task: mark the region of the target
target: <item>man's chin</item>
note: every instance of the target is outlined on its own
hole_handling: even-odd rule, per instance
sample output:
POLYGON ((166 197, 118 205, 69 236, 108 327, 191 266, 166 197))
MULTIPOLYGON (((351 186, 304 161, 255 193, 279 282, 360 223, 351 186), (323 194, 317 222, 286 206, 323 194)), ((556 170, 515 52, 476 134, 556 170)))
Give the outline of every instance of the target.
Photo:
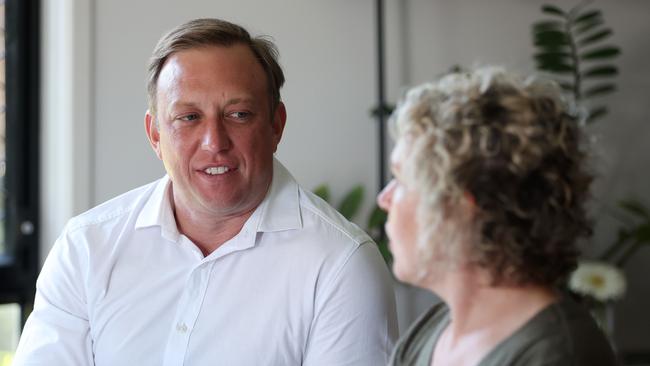
POLYGON ((202 204, 206 212, 212 215, 216 218, 220 218, 235 217, 250 214, 259 205, 252 202, 247 202, 246 200, 228 199, 220 198, 216 199, 212 199, 208 201, 203 201, 202 204))

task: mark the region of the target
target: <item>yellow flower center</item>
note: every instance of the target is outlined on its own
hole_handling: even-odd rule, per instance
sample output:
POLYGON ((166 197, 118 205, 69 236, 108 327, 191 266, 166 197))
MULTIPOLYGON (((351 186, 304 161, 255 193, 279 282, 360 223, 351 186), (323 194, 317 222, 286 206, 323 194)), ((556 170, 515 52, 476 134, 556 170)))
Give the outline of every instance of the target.
POLYGON ((605 281, 604 277, 598 275, 594 275, 589 278, 589 281, 594 287, 599 288, 604 286, 605 285, 605 281))

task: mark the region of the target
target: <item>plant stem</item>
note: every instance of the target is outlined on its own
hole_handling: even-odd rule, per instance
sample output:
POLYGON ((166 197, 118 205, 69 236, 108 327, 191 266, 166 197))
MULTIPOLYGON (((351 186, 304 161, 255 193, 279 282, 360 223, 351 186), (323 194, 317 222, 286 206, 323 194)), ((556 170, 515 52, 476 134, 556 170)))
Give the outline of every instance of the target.
POLYGON ((574 85, 573 92, 576 104, 582 99, 581 90, 581 84, 582 80, 580 72, 580 67, 576 43, 572 32, 573 23, 576 10, 575 8, 567 14, 566 29, 565 29, 569 44, 571 57, 573 64, 573 70, 574 85))
POLYGON ((632 245, 630 245, 620 258, 616 261, 616 265, 620 268, 622 268, 627 261, 631 255, 635 253, 643 243, 642 241, 636 240, 635 240, 632 245))
POLYGON ((609 248, 598 258, 603 261, 608 261, 615 257, 616 255, 620 250, 620 249, 625 247, 625 243, 627 242, 629 237, 627 238, 621 238, 611 245, 610 244, 609 248))

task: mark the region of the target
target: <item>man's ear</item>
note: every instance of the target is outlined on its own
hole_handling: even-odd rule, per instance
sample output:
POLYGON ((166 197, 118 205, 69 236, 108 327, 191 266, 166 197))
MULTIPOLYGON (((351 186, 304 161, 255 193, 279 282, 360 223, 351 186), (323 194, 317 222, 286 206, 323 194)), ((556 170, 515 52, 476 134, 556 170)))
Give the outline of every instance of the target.
POLYGON ((152 148, 158 157, 158 158, 162 160, 162 154, 160 148, 160 139, 159 126, 157 125, 155 116, 151 114, 149 110, 147 110, 145 116, 144 120, 145 124, 145 128, 148 139, 152 148))
POLYGON ((274 148, 274 152, 277 152, 277 147, 281 140, 286 121, 287 115, 285 106, 283 102, 279 102, 276 108, 274 113, 272 127, 274 148))

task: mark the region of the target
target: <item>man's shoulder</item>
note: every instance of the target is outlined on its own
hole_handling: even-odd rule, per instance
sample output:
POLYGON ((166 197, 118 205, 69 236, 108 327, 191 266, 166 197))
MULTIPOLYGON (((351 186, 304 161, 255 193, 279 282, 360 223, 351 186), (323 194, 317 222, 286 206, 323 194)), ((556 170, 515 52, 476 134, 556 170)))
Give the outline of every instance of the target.
POLYGON ((319 235, 336 237, 340 237, 344 242, 346 241, 355 246, 373 241, 368 234, 356 225, 348 220, 321 198, 301 187, 300 190, 300 203, 302 214, 304 229, 318 231, 319 235))
POLYGON ((74 217, 68 222, 67 231, 73 231, 87 227, 97 225, 101 225, 129 214, 142 207, 144 203, 150 196, 162 179, 159 179, 126 192, 110 199, 74 217))

